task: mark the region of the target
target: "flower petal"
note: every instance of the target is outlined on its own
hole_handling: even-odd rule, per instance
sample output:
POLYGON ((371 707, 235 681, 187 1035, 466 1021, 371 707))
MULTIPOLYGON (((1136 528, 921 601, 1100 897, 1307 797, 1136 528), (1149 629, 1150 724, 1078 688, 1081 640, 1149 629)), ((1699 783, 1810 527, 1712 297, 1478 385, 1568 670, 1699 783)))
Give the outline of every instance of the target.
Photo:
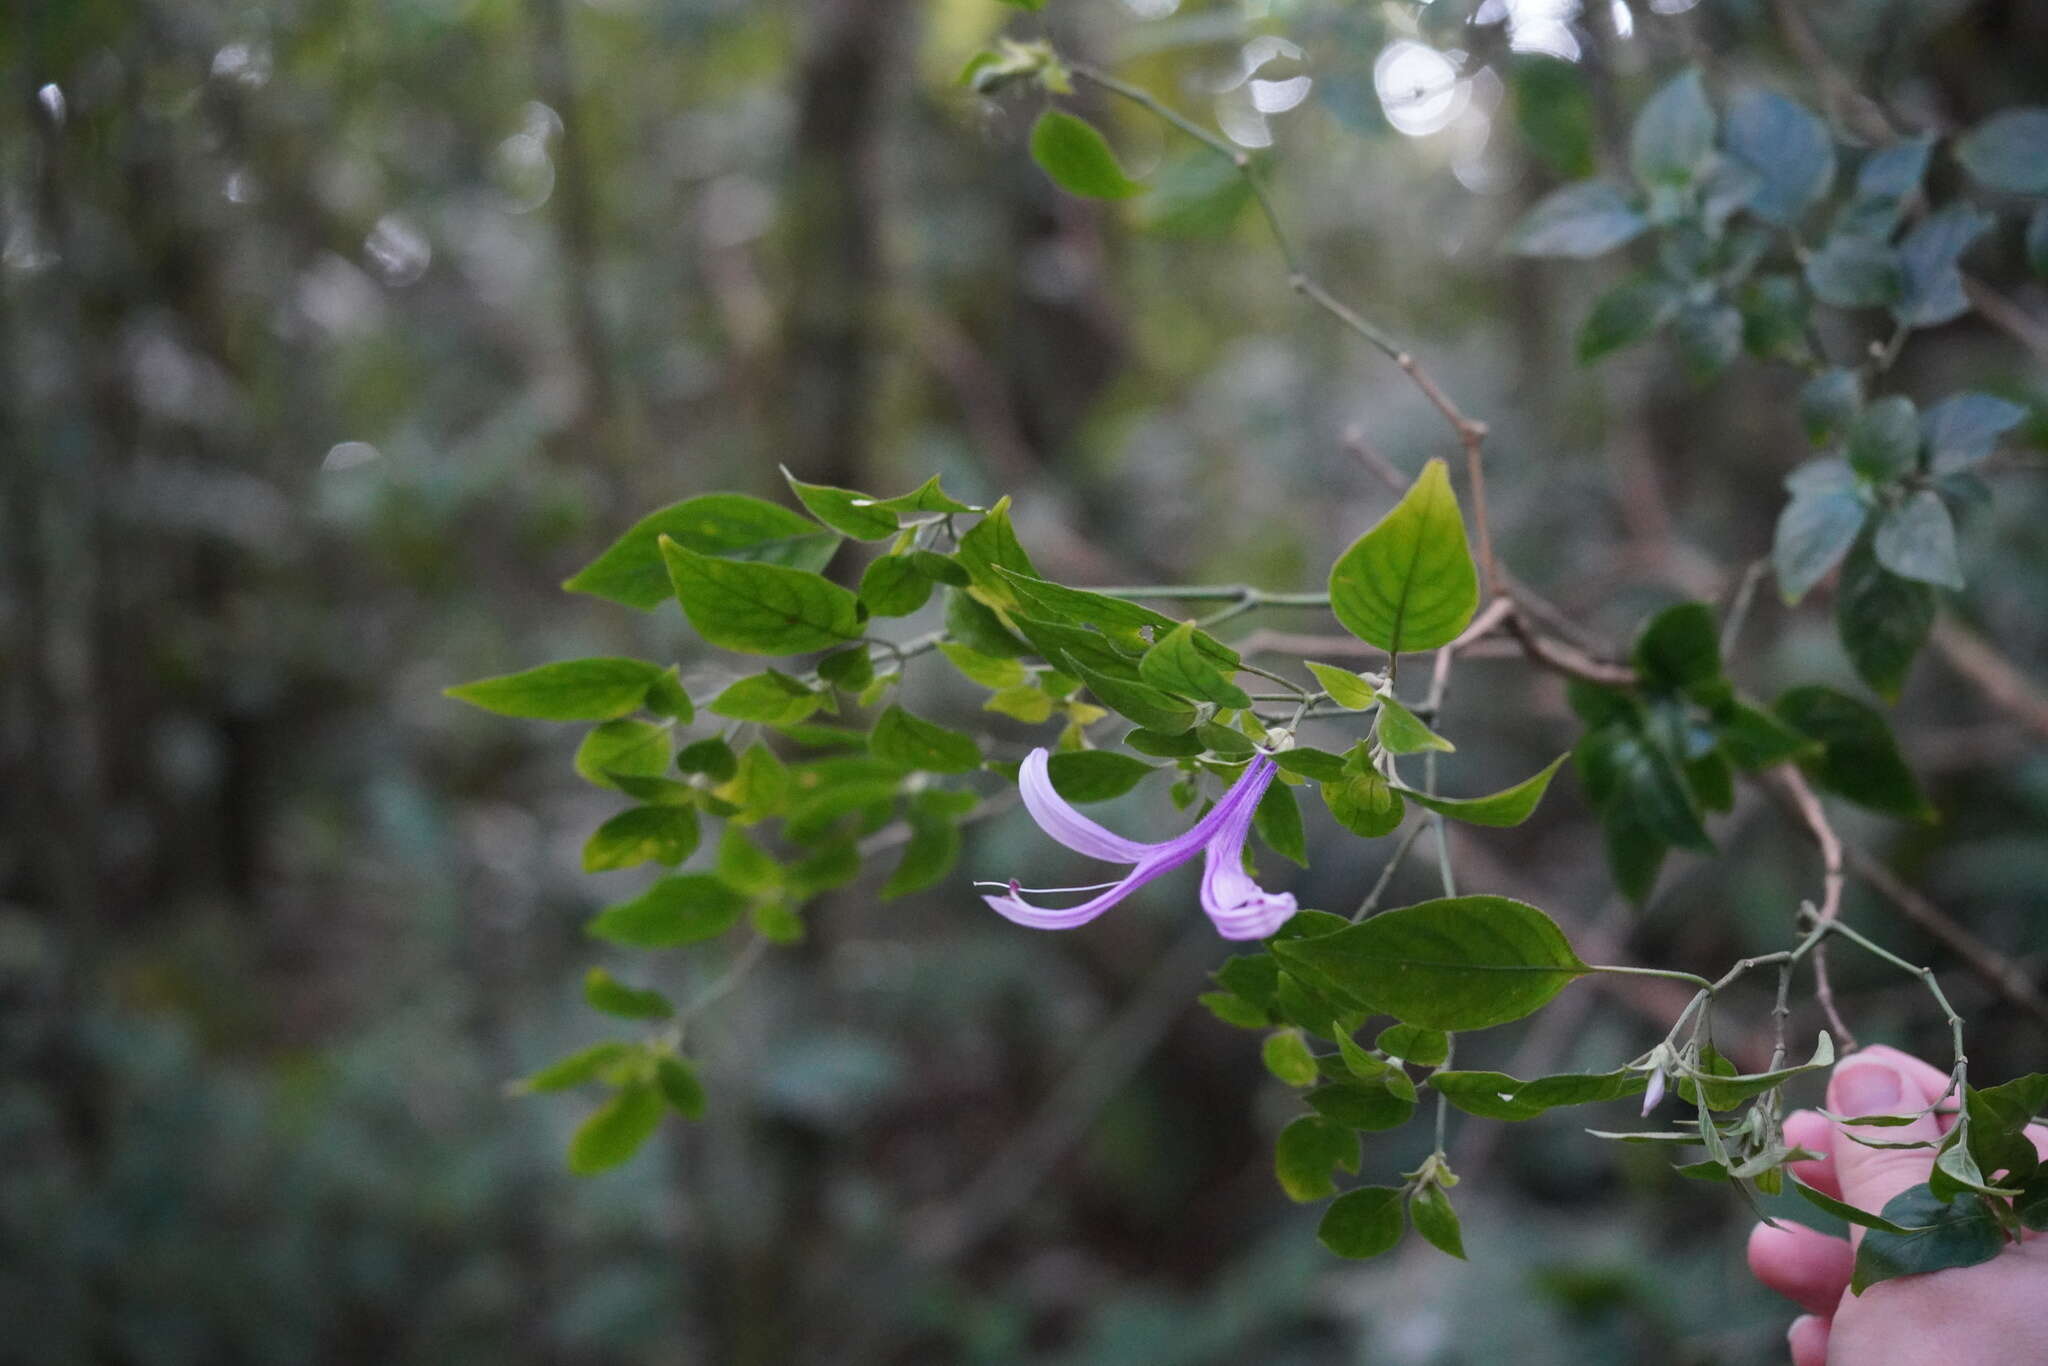
POLYGON ((1269 761, 1264 772, 1255 776, 1248 770, 1246 777, 1255 787, 1241 780, 1242 793, 1234 789, 1228 798, 1236 798, 1225 823, 1214 832, 1205 847, 1205 864, 1200 893, 1202 907, 1224 938, 1235 940, 1259 939, 1271 934, 1296 912, 1297 904, 1291 893, 1267 893, 1243 870, 1243 850, 1258 801, 1273 777, 1269 761))
POLYGON ((1000 895, 982 897, 990 907, 1013 922, 1030 928, 1050 930, 1071 929, 1090 922, 1124 899, 1141 886, 1192 857, 1189 853, 1141 861, 1118 883, 1089 900, 1069 908, 1039 907, 1024 901, 1016 890, 1000 895))
POLYGON ((1120 837, 1078 811, 1055 792, 1049 776, 1049 753, 1044 747, 1033 750, 1020 765, 1019 790, 1024 805, 1038 825, 1056 841, 1076 851, 1111 863, 1136 864, 1161 847, 1120 837))

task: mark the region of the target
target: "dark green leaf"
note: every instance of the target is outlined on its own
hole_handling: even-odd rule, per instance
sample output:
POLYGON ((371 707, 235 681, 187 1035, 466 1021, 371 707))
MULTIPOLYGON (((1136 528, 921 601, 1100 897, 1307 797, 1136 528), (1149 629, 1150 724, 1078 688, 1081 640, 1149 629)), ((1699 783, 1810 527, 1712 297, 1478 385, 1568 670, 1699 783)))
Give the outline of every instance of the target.
POLYGON ((1351 1191, 1339 1197, 1327 1210, 1318 1230, 1318 1239, 1335 1255, 1353 1259, 1366 1259, 1385 1253, 1397 1245, 1404 1231, 1401 1190, 1383 1187, 1367 1187, 1351 1191))
POLYGON ((821 679, 851 693, 857 693, 866 688, 874 677, 873 660, 867 645, 863 643, 827 656, 818 663, 817 670, 821 679))
POLYGON ((1379 772, 1347 772, 1335 780, 1324 780, 1320 789, 1324 801, 1334 818, 1347 829, 1365 838, 1377 838, 1388 834, 1402 823, 1406 813, 1406 805, 1402 798, 1379 772))
POLYGON ((1585 176, 1593 169, 1596 120, 1590 84, 1576 65, 1545 54, 1515 54, 1508 65, 1515 121, 1525 140, 1561 176, 1585 176))
POLYGON ((669 575, 658 549, 658 540, 666 535, 690 550, 726 558, 767 562, 807 571, 821 570, 839 546, 841 538, 787 508, 746 495, 726 493, 691 498, 657 511, 639 522, 592 563, 562 585, 569 591, 587 593, 645 611, 656 607, 673 593, 669 575))
POLYGON ((1316 981, 1369 1009, 1391 1014, 1404 1022, 1449 1031, 1484 1028, 1521 1018, 1546 1004, 1569 980, 1588 971, 1551 919, 1530 905, 1498 896, 1470 896, 1435 900, 1388 912, 1325 936, 1275 942, 1274 953, 1289 970, 1301 969, 1316 981))
POLYGON ((1303 1116, 1290 1122, 1279 1134, 1275 1150, 1275 1174, 1289 1199, 1302 1204, 1322 1199, 1337 1193, 1331 1174, 1338 1168, 1356 1174, 1360 1164, 1360 1145, 1356 1132, 1316 1116, 1303 1116))
POLYGON ((1168 692, 1214 703, 1227 708, 1247 708, 1252 705, 1251 698, 1212 663, 1196 644, 1196 628, 1190 623, 1183 623, 1160 638, 1139 662, 1139 674, 1145 681, 1168 692))
POLYGON ((594 937, 629 947, 654 949, 669 948, 716 937, 735 924, 746 907, 746 897, 709 874, 684 874, 661 879, 635 898, 604 909, 587 925, 587 932, 594 937))
POLYGON ((1887 1202, 1882 1212, 1884 1220, 1912 1231, 1899 1234, 1876 1229, 1866 1232, 1858 1248, 1850 1289, 1857 1296, 1873 1285, 1895 1277, 1979 1264, 1997 1256, 2006 1243, 1998 1226, 1977 1194, 1964 1194, 1947 1201, 1937 1200, 1925 1184, 1911 1187, 1887 1202))
POLYGON ((1836 595, 1836 619, 1839 638, 1859 676, 1887 702, 1896 701, 1912 662, 1929 637, 1936 613, 1935 595, 1928 585, 1897 576, 1881 565, 1868 537, 1861 539, 1845 563, 1836 595))
POLYGON ((1056 791, 1070 802, 1085 803, 1107 800, 1123 795, 1154 770, 1153 766, 1126 755, 1105 751, 1079 751, 1052 755, 1049 762, 1049 775, 1056 791))
POLYGON ((1030 647, 1011 632, 993 610, 964 591, 949 589, 946 593, 945 627, 952 639, 983 656, 1012 659, 1030 652, 1030 647))
POLYGON ((1525 821, 1540 801, 1557 769, 1569 755, 1561 755, 1541 771, 1512 787, 1484 797, 1462 799, 1433 796, 1404 787, 1394 789, 1410 801, 1442 814, 1471 824, 1499 828, 1516 826, 1525 821))
POLYGON ((1275 782, 1268 786, 1254 811, 1254 828, 1262 841, 1275 852, 1299 865, 1307 866, 1307 855, 1305 837, 1300 811, 1292 790, 1283 784, 1275 782))
POLYGON ((1649 223, 1617 189, 1603 182, 1588 180, 1571 183, 1549 194, 1529 211, 1507 240, 1508 251, 1527 256, 1586 258, 1597 257, 1630 241, 1644 231, 1649 223))
POLYGON ((683 1060, 673 1057, 663 1057, 656 1063, 656 1083, 663 1100, 669 1107, 687 1119, 694 1120, 702 1117, 706 1101, 704 1090, 693 1069, 683 1060))
POLYGON ((1463 1248, 1460 1224, 1447 1196, 1439 1186, 1429 1185, 1417 1190, 1410 1198, 1409 1215, 1417 1231, 1431 1244, 1447 1254, 1463 1260, 1466 1255, 1463 1248))
POLYGON ((871 562, 863 573, 859 588, 859 598, 875 616, 898 617, 910 615, 925 605, 934 589, 933 580, 925 574, 906 556, 886 555, 871 562))
POLYGON ((1886 568, 1901 577, 1958 590, 1964 587, 1952 517, 1938 493, 1923 488, 1908 495, 1880 517, 1873 542, 1876 558, 1886 568))
POLYGON ((1843 368, 1833 368, 1816 375, 1801 387, 1798 404, 1801 421, 1810 441, 1817 446, 1845 435, 1862 406, 1861 378, 1856 370, 1843 368))
POLYGON ((568 1159, 570 1170, 578 1175, 592 1175, 621 1165, 633 1157, 658 1126, 663 1112, 663 1099, 654 1085, 636 1081, 623 1087, 604 1105, 587 1117, 572 1136, 568 1159))
POLYGON ((1206 751, 1206 742, 1192 731, 1169 734, 1140 728, 1127 733, 1123 740, 1126 745, 1140 753, 1161 758, 1181 758, 1198 756, 1206 751))
POLYGON ((1918 410, 1908 397, 1893 395, 1876 400, 1863 411, 1852 425, 1847 441, 1847 457, 1852 468, 1866 479, 1880 481, 1892 479, 1913 469, 1917 463, 1920 444, 1918 410))
POLYGON ((1416 1104, 1415 1098, 1393 1092, 1384 1082, 1346 1081, 1323 1086, 1309 1092, 1305 1099, 1322 1117, 1352 1129, 1375 1132, 1396 1128, 1412 1117, 1416 1104))
POLYGON ((1299 747, 1276 752, 1271 756, 1280 770, 1322 782, 1339 780, 1346 776, 1347 770, 1345 761, 1341 756, 1321 750, 1305 747, 1299 747))
POLYGON ((1337 559, 1329 580, 1332 610, 1349 632, 1391 653, 1435 649, 1454 640, 1471 619, 1478 602, 1478 580, 1467 546, 1463 520, 1442 459, 1429 460, 1398 504, 1337 559))
POLYGON ((731 780, 738 772, 737 758, 723 738, 711 737, 692 742, 684 747, 676 755, 676 766, 680 772, 705 775, 714 782, 721 783, 731 780))
POLYGON ((1431 1075, 1427 1084, 1442 1093, 1455 1107, 1481 1117, 1518 1121, 1533 1119, 1551 1108, 1602 1102, 1642 1093, 1647 1087, 1647 1074, 1624 1069, 1602 1074, 1564 1074, 1524 1081, 1500 1072, 1439 1070, 1431 1075))
POLYGON ((822 697, 806 684, 771 668, 760 674, 739 680, 729 686, 710 703, 707 709, 714 714, 737 720, 779 725, 793 724, 805 720, 822 704, 822 697))
POLYGON ((1818 1208, 1848 1222, 1872 1229, 1881 1229, 1889 1233, 1910 1236, 1914 1231, 1876 1214, 1871 1213, 1817 1190, 1793 1175, 1791 1183, 1796 1192, 1818 1208))
MULTIPOLYGON (((978 523, 962 536, 954 556, 957 563, 969 573, 976 591, 986 603, 1007 611, 1019 603, 1014 587, 997 569, 1004 569, 1036 579, 1037 570, 1017 538, 1009 518, 1010 499, 1006 496, 990 508, 978 523)), ((1002 651, 956 631, 956 637, 983 653, 1001 655, 1002 651)))
POLYGON ((870 736, 870 749, 876 757, 905 768, 940 773, 964 773, 980 767, 981 755, 972 737, 916 717, 899 706, 891 705, 877 721, 870 736))
POLYGON ((1729 1110, 1794 1076, 1831 1067, 1836 1059, 1831 1037, 1824 1032, 1819 1035, 1814 1053, 1806 1063, 1784 1067, 1765 1073, 1741 1075, 1704 1075, 1692 1080, 1691 1086, 1681 1089, 1689 1093, 1686 1097, 1712 1110, 1729 1110))
POLYGON ((581 857, 582 870, 590 873, 627 868, 653 861, 672 867, 681 863, 695 848, 700 837, 696 812, 685 806, 644 806, 630 809, 607 820, 585 843, 581 857))
POLYGON ((1427 1067, 1439 1067, 1447 1060, 1449 1048, 1448 1037, 1441 1031, 1408 1024, 1395 1024, 1381 1031, 1375 1042, 1375 1047, 1385 1054, 1427 1067))
POLYGON ((1666 84, 1641 108, 1630 134, 1630 165, 1637 179, 1645 186, 1688 183, 1699 173, 1713 149, 1716 123, 1714 112, 1708 102, 1700 71, 1690 68, 1666 84))
POLYGON ((2036 277, 2048 277, 2048 202, 2037 206, 2028 221, 2024 236, 2024 243, 2027 261, 2036 277))
POLYGON ((1769 222, 1784 225, 1795 224, 1807 210, 1826 196, 1835 176, 1836 162, 1832 139, 1825 123, 1803 105, 1769 90, 1746 90, 1735 95, 1729 105, 1723 140, 1727 151, 1756 176, 1756 186, 1748 201, 1751 210, 1769 222))
POLYGON ((1672 285, 1654 278, 1638 278, 1619 285, 1597 299, 1577 338, 1577 359, 1585 365, 1642 340, 1664 325, 1676 312, 1682 296, 1672 285))
POLYGON ((831 648, 859 635, 859 620, 855 596, 815 574, 778 565, 721 559, 692 551, 665 536, 658 542, 679 601, 692 626, 711 644, 744 653, 789 654, 831 648))
POLYGON ((1103 705, 1145 728, 1167 734, 1180 734, 1192 728, 1197 718, 1196 708, 1180 699, 1149 685, 1099 672, 1068 655, 1074 672, 1103 705))
POLYGON ((1957 140, 1954 154, 1977 181, 1995 190, 2040 196, 2048 191, 2048 107, 2025 107, 2002 111, 1972 128, 1957 140))
POLYGON ((1645 687, 1676 692, 1720 677, 1722 669, 1717 632, 1711 609, 1705 603, 1687 602, 1666 609, 1653 618, 1638 635, 1632 659, 1645 687))
POLYGON ((1049 109, 1039 116, 1030 134, 1030 152, 1033 159, 1060 188, 1079 196, 1102 199, 1121 199, 1143 192, 1144 185, 1127 177, 1101 133, 1088 123, 1062 111, 1049 109))
POLYGON ((1762 770, 1801 756, 1816 756, 1822 751, 1818 743, 1792 729, 1772 714, 1741 702, 1733 702, 1716 714, 1715 723, 1722 753, 1736 766, 1747 771, 1762 770))
POLYGON ((800 481, 784 466, 782 472, 791 489, 818 520, 848 536, 864 540, 880 540, 895 535, 899 529, 898 517, 891 511, 882 507, 869 495, 850 490, 800 481))
POLYGON ((1742 344, 1749 354, 1764 359, 1804 360, 1809 354, 1806 337, 1809 309, 1806 291, 1795 277, 1783 274, 1768 274, 1745 284, 1738 300, 1742 321, 1742 344))
POLYGON ((669 1019, 674 1013, 674 1007, 660 991, 630 987, 619 982, 601 967, 591 967, 585 977, 584 992, 587 1003, 601 1011, 626 1019, 645 1020, 669 1019))
POLYGON ((972 580, 966 569, 951 557, 934 551, 920 549, 910 551, 905 557, 917 571, 939 584, 954 587, 968 587, 972 580))
POLYGON ((1814 685, 1792 689, 1780 697, 1773 708, 1781 719, 1824 746, 1821 757, 1801 764, 1810 777, 1828 790, 1874 810, 1908 819, 1930 821, 1937 818, 1901 756, 1883 716, 1868 705, 1824 686, 1814 685))
POLYGON ((448 696, 505 716, 562 721, 580 720, 601 721, 619 718, 640 708, 650 688, 666 676, 663 670, 648 662, 624 658, 588 658, 548 664, 527 671, 480 680, 446 689, 448 696))

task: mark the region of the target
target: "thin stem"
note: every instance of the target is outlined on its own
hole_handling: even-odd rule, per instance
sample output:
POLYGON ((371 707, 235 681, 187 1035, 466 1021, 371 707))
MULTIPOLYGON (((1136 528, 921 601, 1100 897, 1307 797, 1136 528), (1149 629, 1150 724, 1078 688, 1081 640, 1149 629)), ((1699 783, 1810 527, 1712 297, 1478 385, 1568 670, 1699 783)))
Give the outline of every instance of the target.
POLYGON ((1394 850, 1368 894, 1351 918, 1355 922, 1367 918, 1374 912, 1397 871, 1426 826, 1426 822, 1418 821, 1409 827, 1394 850))
POLYGON ((1096 587, 1085 590, 1105 596, 1129 599, 1247 602, 1256 607, 1291 607, 1314 608, 1330 606, 1330 595, 1326 592, 1271 592, 1243 584, 1227 585, 1151 585, 1096 587))
MULTIPOLYGON (((1439 1090, 1437 1098, 1434 1157, 1442 1158, 1446 1156, 1447 1119, 1449 1106, 1447 1093, 1439 1090)), ((1455 1042, 1455 1037, 1447 1034, 1445 1056, 1439 1070, 1452 1067, 1455 1042)))
MULTIPOLYGON (((1651 968, 1626 965, 1589 965, 1589 971, 1609 975, 1634 976, 1685 982, 1699 987, 1703 995, 1712 995, 1717 989, 1718 985, 1699 975, 1681 970, 1651 968)), ((1681 1023, 1692 1008, 1688 1007, 1687 1011, 1680 1016, 1681 1023)))
POLYGON ((726 969, 696 996, 679 1009, 672 1027, 673 1035, 679 1045, 686 1026, 737 987, 763 956, 769 941, 756 934, 744 946, 726 969))

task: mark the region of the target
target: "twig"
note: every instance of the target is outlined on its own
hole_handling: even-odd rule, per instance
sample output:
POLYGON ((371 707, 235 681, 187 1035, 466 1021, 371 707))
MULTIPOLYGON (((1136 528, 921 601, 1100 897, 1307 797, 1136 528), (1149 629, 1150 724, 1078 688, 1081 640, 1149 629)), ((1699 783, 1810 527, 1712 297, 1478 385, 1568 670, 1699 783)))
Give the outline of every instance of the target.
POLYGON ((1354 425, 1347 428, 1342 437, 1343 447, 1396 494, 1404 493, 1410 483, 1401 473, 1380 451, 1369 442, 1362 427, 1354 425))
POLYGON ((2048 736, 2048 696, 1988 642, 1964 625, 1945 617, 1935 626, 1931 641, 1948 664, 1977 687, 1986 698, 2039 735, 2048 736))
POLYGON ((1966 296, 1986 320, 2028 349, 2039 363, 2048 367, 2048 329, 2018 304, 1979 280, 1965 274, 1963 282, 1966 296))
POLYGON ((1419 820, 1410 826, 1382 869, 1372 888, 1351 919, 1357 921, 1369 917, 1376 909, 1396 873, 1420 835, 1427 826, 1427 822, 1419 820))
MULTIPOLYGON (((1797 767, 1785 764, 1777 772, 1786 795, 1822 853, 1824 873, 1823 897, 1815 916, 1817 925, 1830 926, 1839 916, 1844 878, 1842 843, 1834 831, 1824 808, 1797 767)), ((1836 1005, 1826 961, 1826 941, 1816 942, 1812 954, 1815 994, 1832 1029, 1848 1049, 1857 1047, 1855 1037, 1845 1024, 1836 1005)))
POLYGON ((1724 661, 1732 656, 1760 584, 1771 568, 1769 557, 1760 557, 1750 563, 1741 576, 1725 615, 1719 641, 1719 650, 1724 661))

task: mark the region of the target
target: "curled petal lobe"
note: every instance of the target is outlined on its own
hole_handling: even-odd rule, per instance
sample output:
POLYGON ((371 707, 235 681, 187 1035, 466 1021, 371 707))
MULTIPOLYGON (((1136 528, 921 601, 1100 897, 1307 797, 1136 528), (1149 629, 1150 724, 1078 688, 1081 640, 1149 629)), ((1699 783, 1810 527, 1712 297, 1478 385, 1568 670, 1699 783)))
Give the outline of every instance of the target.
POLYGON ((1156 846, 1120 837, 1078 811, 1055 791, 1050 778, 1048 750, 1035 748, 1020 765, 1019 788, 1021 799, 1036 823, 1056 841, 1077 852, 1109 862, 1135 864, 1145 858, 1156 846))

